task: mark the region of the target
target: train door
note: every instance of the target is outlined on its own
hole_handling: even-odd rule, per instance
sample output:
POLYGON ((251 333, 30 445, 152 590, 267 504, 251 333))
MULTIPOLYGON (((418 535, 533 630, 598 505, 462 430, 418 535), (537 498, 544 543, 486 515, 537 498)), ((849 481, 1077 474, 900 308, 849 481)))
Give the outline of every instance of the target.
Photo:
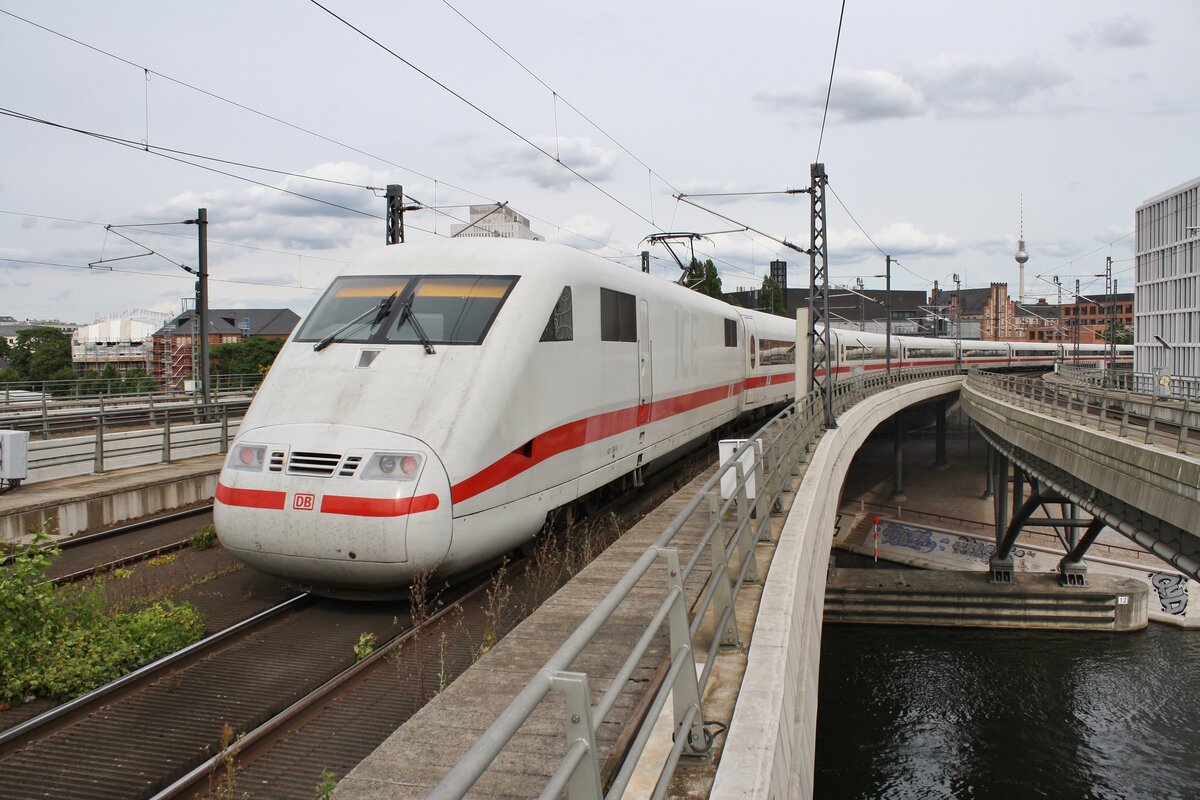
POLYGON ((745 382, 743 388, 743 398, 745 406, 754 406, 764 401, 766 395, 765 380, 761 375, 761 356, 757 334, 756 323, 751 317, 745 316, 743 320, 746 334, 745 382))
POLYGON ((638 427, 649 424, 653 390, 652 354, 649 325, 648 300, 640 299, 638 307, 638 319, 637 323, 638 335, 639 369, 638 379, 639 383, 638 427))

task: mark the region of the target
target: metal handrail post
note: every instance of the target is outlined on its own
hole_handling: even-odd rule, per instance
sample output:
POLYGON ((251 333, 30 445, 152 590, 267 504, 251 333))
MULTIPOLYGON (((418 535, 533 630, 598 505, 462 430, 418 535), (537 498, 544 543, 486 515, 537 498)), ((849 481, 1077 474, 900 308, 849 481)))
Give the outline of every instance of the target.
MULTIPOLYGON (((678 736, 693 707, 700 710, 701 704, 689 623, 678 552, 675 548, 660 548, 658 553, 666 559, 668 575, 668 589, 678 590, 670 612, 669 623, 670 649, 673 658, 682 651, 686 651, 685 665, 678 673, 671 689, 674 715, 674 725, 678 736)), ((684 749, 685 754, 700 757, 707 757, 707 751, 696 746, 697 742, 704 743, 703 714, 693 715, 690 728, 686 733, 687 740, 684 749)))
POLYGON ((1125 398, 1122 407, 1122 414, 1119 432, 1119 437, 1124 438, 1127 434, 1129 410, 1131 399, 1131 392, 1127 389, 1125 392, 1125 398))
MULTIPOLYGON (((602 800, 601 776, 592 724, 587 674, 561 671, 553 674, 551 678, 552 688, 562 693, 566 702, 566 727, 568 750, 578 747, 582 743, 586 750, 570 770, 567 788, 569 800, 602 800)), ((560 790, 553 780, 546 790, 555 798, 560 790)), ((569 762, 564 762, 563 767, 570 767, 569 762)))
POLYGON ((768 490, 764 465, 765 452, 762 439, 755 439, 752 443, 755 456, 753 466, 756 495, 754 503, 755 507, 755 514, 758 521, 756 527, 762 527, 766 532, 766 538, 756 530, 755 541, 770 541, 768 490))
POLYGON ((716 525, 719 534, 710 539, 710 559, 712 578, 716 583, 712 606, 713 612, 714 636, 720 639, 722 646, 740 648, 741 642, 737 627, 735 614, 730 614, 724 630, 717 630, 726 610, 734 607, 720 511, 721 503, 719 493, 710 491, 707 495, 710 521, 710 525, 716 525))
POLYGON ((1182 454, 1186 454, 1187 450, 1187 441, 1189 434, 1188 414, 1189 410, 1189 398, 1184 396, 1181 412, 1176 452, 1182 454))
POLYGON ((1146 434, 1143 443, 1149 444, 1153 435, 1156 433, 1156 412, 1157 394, 1151 397, 1150 409, 1147 420, 1146 434))
POLYGON ((219 452, 223 454, 227 453, 229 441, 229 428, 228 407, 225 405, 221 405, 221 436, 219 452))
POLYGON ((93 469, 94 473, 99 474, 104 473, 104 430, 103 417, 101 414, 98 418, 95 436, 94 463, 93 469))
POLYGON ((169 412, 164 415, 163 428, 162 463, 167 464, 171 463, 172 454, 171 453, 171 436, 169 412))
POLYGON ((747 490, 745 469, 739 460, 734 462, 734 466, 737 483, 737 526, 734 532, 737 552, 739 553, 740 565, 744 567, 748 559, 752 562, 746 574, 748 582, 757 583, 758 579, 757 567, 754 550, 754 546, 749 535, 752 530, 750 506, 747 490))

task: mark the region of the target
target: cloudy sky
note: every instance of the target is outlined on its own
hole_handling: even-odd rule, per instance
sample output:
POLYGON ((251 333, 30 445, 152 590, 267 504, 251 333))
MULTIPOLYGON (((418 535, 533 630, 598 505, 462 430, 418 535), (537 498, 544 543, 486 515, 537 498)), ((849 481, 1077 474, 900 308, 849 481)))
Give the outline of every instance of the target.
MULTIPOLYGON (((726 287, 757 286, 774 258, 789 261, 791 285, 807 285, 808 258, 752 233, 719 233, 735 226, 673 198, 678 193, 771 191, 806 187, 817 151, 829 174, 829 259, 834 280, 882 288, 883 252, 900 259, 893 286, 924 290, 958 272, 968 288, 1006 280, 1017 295, 1016 243, 1023 197, 1027 296, 1055 296, 1050 275, 1100 293, 1105 256, 1113 256, 1122 290, 1132 289, 1133 211, 1143 200, 1200 175, 1200 5, 1193 0, 1146 2, 999 2, 847 0, 824 138, 820 134, 840 2, 614 2, 605 3, 352 0, 174 3, 153 0, 0 0, 0 315, 86 321, 128 308, 177 311, 194 284, 177 264, 196 266, 195 226, 174 225, 106 230, 105 225, 178 222, 208 208, 212 306, 308 308, 328 280, 384 240, 384 199, 369 188, 396 184, 429 209, 406 215, 410 241, 446 235, 469 203, 508 201, 545 237, 635 266, 644 236, 662 230, 713 233, 697 250, 717 262, 726 287)), ((742 224, 807 247, 809 203, 805 195, 695 199, 742 224)), ((653 248, 655 274, 677 275, 666 251, 653 248)))

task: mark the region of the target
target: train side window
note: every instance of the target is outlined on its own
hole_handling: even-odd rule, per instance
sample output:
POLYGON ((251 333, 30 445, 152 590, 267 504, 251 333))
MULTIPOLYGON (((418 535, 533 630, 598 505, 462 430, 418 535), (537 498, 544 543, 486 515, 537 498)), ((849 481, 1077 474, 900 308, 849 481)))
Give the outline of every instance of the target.
POLYGON ((573 341, 573 321, 572 292, 570 286, 565 286, 552 310, 548 321, 540 339, 541 342, 554 341, 573 341))
POLYGON ((728 319, 724 319, 724 341, 725 347, 732 347, 736 348, 738 344, 737 338, 737 325, 736 320, 728 319))
POLYGON ((600 288, 601 322, 601 341, 637 342, 636 307, 634 295, 613 290, 600 288))

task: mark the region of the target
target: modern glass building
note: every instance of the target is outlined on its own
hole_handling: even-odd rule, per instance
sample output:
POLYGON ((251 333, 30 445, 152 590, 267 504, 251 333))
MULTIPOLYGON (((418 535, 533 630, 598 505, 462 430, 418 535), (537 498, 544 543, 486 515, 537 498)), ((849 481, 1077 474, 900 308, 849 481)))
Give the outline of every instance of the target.
POLYGON ((1200 381, 1200 177, 1147 200, 1136 210, 1135 333, 1135 372, 1144 375, 1168 376, 1168 380, 1189 383, 1200 381))

